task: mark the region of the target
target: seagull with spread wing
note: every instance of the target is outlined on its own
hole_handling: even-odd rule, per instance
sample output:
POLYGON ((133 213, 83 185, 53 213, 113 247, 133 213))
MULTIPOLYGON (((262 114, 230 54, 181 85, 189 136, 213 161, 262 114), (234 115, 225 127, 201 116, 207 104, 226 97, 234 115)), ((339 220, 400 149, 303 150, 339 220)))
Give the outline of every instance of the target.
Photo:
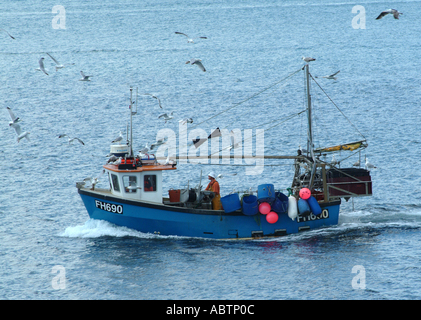
POLYGON ((199 39, 197 38, 203 39, 207 39, 207 37, 200 37, 192 38, 187 35, 187 34, 180 32, 175 32, 175 34, 178 34, 186 36, 188 40, 186 41, 189 43, 194 43, 194 39, 199 39))
POLYGON ((151 150, 152 150, 160 146, 161 145, 165 144, 166 142, 165 143, 165 138, 160 138, 162 139, 159 139, 154 143, 151 144, 150 149, 151 150))
POLYGON ((10 109, 12 108, 6 107, 10 116, 11 120, 9 123, 9 126, 13 126, 14 128, 16 126, 18 122, 22 121, 19 117, 15 116, 12 110, 10 109))
POLYGON ((322 78, 331 79, 336 80, 337 78, 338 77, 334 77, 341 71, 337 71, 337 72, 327 76, 323 76, 322 78))
POLYGON ((74 140, 76 140, 82 144, 83 145, 85 145, 83 141, 80 139, 76 137, 72 138, 71 138, 66 134, 61 134, 57 137, 60 138, 67 137, 68 139, 69 144, 72 144, 74 140))
POLYGON ((152 94, 148 93, 144 93, 144 95, 148 95, 154 98, 158 101, 159 107, 162 109, 161 103, 159 98, 156 96, 152 94))
POLYGON ((187 60, 186 64, 197 65, 204 73, 206 70, 201 61, 201 59, 192 59, 188 61, 187 60))
POLYGON ((165 120, 165 123, 170 120, 173 119, 173 110, 172 112, 168 114, 169 113, 164 113, 158 116, 158 119, 161 118, 165 120))
POLYGON ((191 118, 184 118, 186 119, 179 120, 179 122, 182 126, 183 125, 187 123, 193 123, 193 119, 191 118))
POLYGON ((89 77, 93 77, 89 75, 85 75, 82 70, 81 72, 80 70, 80 74, 82 75, 82 78, 78 80, 81 81, 90 81, 89 77))
POLYGON ((389 14, 392 14, 395 19, 399 19, 399 15, 400 15, 404 14, 395 9, 390 9, 386 10, 380 13, 380 15, 375 19, 378 20, 389 14))
POLYGON ((17 136, 17 140, 18 144, 20 140, 24 138, 25 138, 29 141, 30 141, 29 136, 30 132, 25 132, 27 131, 22 132, 20 125, 17 123, 21 121, 18 117, 17 118, 9 107, 6 107, 9 113, 11 120, 9 123, 9 126, 13 127, 18 137, 17 136))
POLYGON ((10 33, 8 32, 4 29, 0 28, 0 31, 3 31, 9 35, 9 37, 15 40, 15 39, 12 35, 8 34, 10 33))
POLYGON ((44 62, 43 62, 45 58, 43 57, 41 57, 39 61, 39 68, 37 68, 34 70, 41 71, 47 75, 48 75, 48 74, 45 69, 44 64, 44 62))
POLYGON ((63 68, 68 65, 74 65, 75 63, 68 64, 64 65, 60 63, 52 56, 48 53, 46 53, 56 64, 55 69, 56 67, 56 71, 58 71, 58 70, 63 68))

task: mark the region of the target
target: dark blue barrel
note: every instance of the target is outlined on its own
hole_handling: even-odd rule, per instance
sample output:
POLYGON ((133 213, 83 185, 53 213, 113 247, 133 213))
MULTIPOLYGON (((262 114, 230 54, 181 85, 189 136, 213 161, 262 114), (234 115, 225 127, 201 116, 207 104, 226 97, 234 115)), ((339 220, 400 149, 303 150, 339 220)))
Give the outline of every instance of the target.
POLYGON ((273 184, 263 184, 258 186, 258 195, 257 197, 259 202, 267 202, 270 204, 272 204, 275 199, 275 192, 273 184))
POLYGON ((317 215, 321 214, 322 210, 319 204, 315 198, 316 197, 311 196, 310 197, 307 201, 308 204, 312 213, 317 216, 317 215))
POLYGON ((239 195, 236 193, 222 197, 220 200, 224 210, 227 213, 233 212, 237 210, 241 209, 241 204, 239 199, 239 195))
POLYGON ((275 199, 271 206, 272 210, 279 214, 282 214, 287 212, 288 208, 288 197, 281 192, 275 192, 275 199))
POLYGON ((297 203, 298 207, 298 212, 300 216, 306 216, 310 214, 311 212, 310 208, 306 200, 299 198, 297 203))
POLYGON ((258 204, 257 197, 253 195, 245 195, 243 198, 242 206, 242 210, 243 214, 251 216, 252 215, 254 215, 258 213, 258 204))

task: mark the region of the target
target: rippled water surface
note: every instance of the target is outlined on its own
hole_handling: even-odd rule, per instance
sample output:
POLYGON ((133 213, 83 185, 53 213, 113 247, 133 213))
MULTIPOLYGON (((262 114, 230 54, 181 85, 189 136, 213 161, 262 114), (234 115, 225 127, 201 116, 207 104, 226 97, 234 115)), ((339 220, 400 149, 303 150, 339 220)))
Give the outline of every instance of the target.
MULTIPOLYGON (((354 29, 352 9, 357 3, 350 1, 140 1, 71 1, 59 3, 65 8, 65 29, 53 29, 55 1, 25 1, 0 2, 0 26, 14 36, 16 41, 0 31, 0 69, 2 108, 0 120, 1 155, 0 232, 0 299, 420 299, 421 209, 419 161, 421 157, 419 60, 421 25, 418 13, 421 8, 420 1, 400 1, 389 3, 366 1, 358 3, 366 9, 365 29, 354 29), (152 93, 160 98, 164 111, 174 111, 176 121, 165 124, 157 118, 162 111, 150 96, 138 95, 139 111, 133 122, 136 149, 154 140, 159 129, 168 128, 178 132, 177 120, 190 116, 208 133, 217 126, 245 130, 276 119, 280 121, 304 109, 302 72, 215 118, 209 118, 269 87, 303 67, 301 56, 314 56, 310 72, 347 117, 343 116, 318 89, 314 92, 316 145, 320 146, 366 138, 370 147, 363 152, 377 167, 372 173, 374 196, 342 203, 340 225, 267 241, 220 241, 148 235, 89 218, 75 187, 75 182, 99 174, 111 141, 121 129, 125 133, 130 86, 139 87, 139 93, 152 93), (30 132, 31 142, 24 140, 17 143, 14 131, 8 125, 7 105, 21 118, 22 129, 30 132), (404 14, 397 21, 390 15, 375 21, 378 13, 393 6, 404 14), (66 278, 64 288, 57 288, 55 266, 63 266, 66 278), (57 136, 62 133, 77 136, 86 143, 69 145, 57 136), (46 51, 62 63, 76 63, 56 72, 46 51), (208 38, 189 43, 175 31, 208 38), (200 58, 208 71, 184 63, 191 58, 200 58), (43 55, 49 76, 34 70, 43 55), (90 82, 79 81, 81 69, 92 77, 90 82), (340 70, 337 81, 320 78, 340 70)), ((225 174, 220 182, 222 194, 269 182, 283 190, 290 185, 293 171, 291 165, 267 166, 260 175, 245 175, 245 168, 236 166, 179 165, 178 170, 165 175, 166 189, 199 182, 200 170, 225 174)), ((265 155, 294 154, 299 145, 305 146, 305 120, 302 114, 272 129, 265 125, 265 155)), ((356 160, 356 156, 343 160, 342 166, 349 166, 356 160)), ((337 158, 347 158, 343 152, 337 158)))

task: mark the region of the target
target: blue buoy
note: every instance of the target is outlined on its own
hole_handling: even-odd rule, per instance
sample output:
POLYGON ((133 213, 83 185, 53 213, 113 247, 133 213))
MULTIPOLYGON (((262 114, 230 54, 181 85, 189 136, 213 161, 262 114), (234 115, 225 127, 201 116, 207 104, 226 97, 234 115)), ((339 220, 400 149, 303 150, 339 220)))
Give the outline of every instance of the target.
POLYGON ((258 209, 258 204, 257 197, 254 195, 246 195, 243 197, 242 210, 243 214, 245 215, 249 215, 249 216, 257 214, 259 210, 258 209))
POLYGON ((298 209, 299 215, 304 216, 305 216, 311 213, 311 211, 308 202, 305 200, 300 198, 299 200, 298 198, 298 209))
POLYGON ((281 192, 275 192, 275 199, 272 205, 272 210, 279 214, 282 214, 287 212, 288 208, 288 197, 281 192))
POLYGON ((270 204, 272 204, 275 199, 275 194, 274 185, 272 184, 263 184, 258 186, 258 201, 261 202, 266 202, 270 204))
POLYGON ((236 193, 222 197, 220 200, 224 210, 227 213, 233 212, 237 210, 241 209, 241 204, 239 199, 239 195, 236 193))
POLYGON ((322 210, 319 204, 315 198, 316 197, 311 196, 310 197, 307 201, 308 204, 312 213, 317 216, 317 215, 321 214, 322 210))

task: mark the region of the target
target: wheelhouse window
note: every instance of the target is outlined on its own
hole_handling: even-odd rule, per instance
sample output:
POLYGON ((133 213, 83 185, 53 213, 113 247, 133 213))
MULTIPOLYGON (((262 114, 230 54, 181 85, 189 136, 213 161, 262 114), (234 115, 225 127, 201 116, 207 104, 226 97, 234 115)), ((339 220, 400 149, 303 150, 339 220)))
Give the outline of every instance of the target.
POLYGON ((156 175, 145 175, 144 178, 144 191, 147 192, 156 191, 156 175))
POLYGON ((118 176, 114 174, 111 174, 111 177, 113 188, 115 191, 120 192, 120 189, 118 181, 118 176))
POLYGON ((123 176, 123 182, 124 188, 126 193, 136 193, 137 191, 137 177, 135 176, 131 176, 125 175, 127 176, 123 176))

